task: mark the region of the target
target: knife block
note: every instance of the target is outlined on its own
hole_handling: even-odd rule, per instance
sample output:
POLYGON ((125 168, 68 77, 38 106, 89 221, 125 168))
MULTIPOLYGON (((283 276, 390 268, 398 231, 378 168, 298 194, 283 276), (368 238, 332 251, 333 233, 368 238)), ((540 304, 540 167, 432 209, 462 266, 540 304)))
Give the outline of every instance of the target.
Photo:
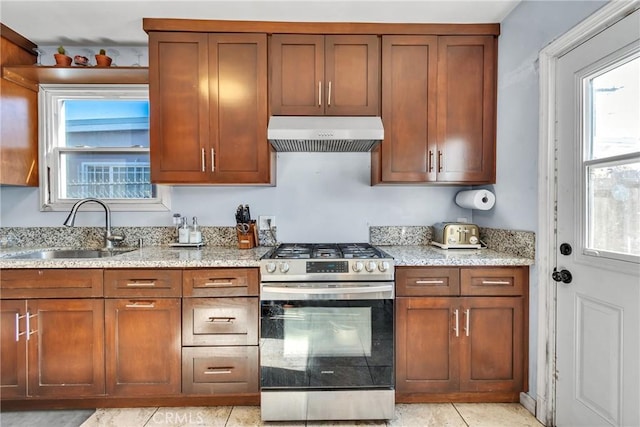
POLYGON ((247 233, 243 233, 236 229, 238 241, 238 249, 249 249, 253 248, 257 246, 258 239, 257 234, 257 230, 255 222, 250 223, 250 228, 247 233))

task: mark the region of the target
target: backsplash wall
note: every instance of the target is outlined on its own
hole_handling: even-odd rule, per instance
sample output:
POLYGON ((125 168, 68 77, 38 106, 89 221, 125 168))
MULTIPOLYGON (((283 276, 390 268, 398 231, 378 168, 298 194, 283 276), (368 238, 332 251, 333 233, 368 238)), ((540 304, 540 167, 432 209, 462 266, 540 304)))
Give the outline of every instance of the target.
MULTIPOLYGON (((456 192, 470 187, 446 186, 406 185, 370 186, 370 153, 278 153, 276 187, 228 186, 173 186, 171 192, 171 210, 163 212, 112 212, 112 226, 171 226, 173 212, 189 217, 197 216, 200 224, 206 226, 234 226, 234 213, 238 204, 250 204, 252 215, 275 215, 279 241, 285 242, 332 242, 369 241, 369 225, 431 225, 435 222, 465 218, 472 222, 472 211, 458 207, 454 202, 456 192)), ((67 212, 39 212, 38 188, 0 187, 0 227, 60 227, 67 216, 67 212)), ((104 211, 84 212, 91 205, 85 205, 77 216, 76 226, 104 226, 104 211)))

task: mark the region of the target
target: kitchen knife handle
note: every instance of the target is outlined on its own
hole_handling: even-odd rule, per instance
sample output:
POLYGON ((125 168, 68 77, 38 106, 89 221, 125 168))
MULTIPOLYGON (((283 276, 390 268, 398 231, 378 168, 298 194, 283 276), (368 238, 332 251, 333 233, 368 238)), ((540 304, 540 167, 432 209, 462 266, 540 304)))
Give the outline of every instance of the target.
POLYGON ((454 329, 456 338, 457 337, 459 337, 459 311, 457 308, 454 313, 455 323, 454 329))
POLYGON ((328 99, 327 106, 331 107, 331 99, 332 87, 332 83, 333 82, 329 81, 328 88, 328 99))
POLYGON ((205 172, 206 167, 205 156, 205 150, 203 147, 201 150, 201 168, 202 172, 205 172))
POLYGON ((322 83, 320 80, 318 83, 318 106, 322 106, 322 83))

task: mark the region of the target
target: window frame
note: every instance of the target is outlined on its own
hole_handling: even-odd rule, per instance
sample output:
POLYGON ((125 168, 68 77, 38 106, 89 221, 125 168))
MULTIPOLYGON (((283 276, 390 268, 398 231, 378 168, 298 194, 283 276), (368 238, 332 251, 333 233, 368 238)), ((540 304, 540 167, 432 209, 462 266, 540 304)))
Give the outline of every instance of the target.
MULTIPOLYGON (((149 152, 147 148, 127 147, 99 148, 94 150, 89 148, 63 147, 59 146, 57 142, 63 131, 60 126, 59 117, 59 101, 70 99, 149 99, 149 89, 147 84, 116 85, 104 84, 40 84, 38 98, 39 120, 39 171, 40 181, 39 194, 41 211, 68 211, 79 198, 58 198, 60 183, 58 179, 60 170, 60 159, 61 153, 86 151, 105 152, 149 152)), ((153 184, 156 188, 156 197, 149 199, 105 199, 112 211, 167 211, 171 209, 170 197, 171 193, 169 186, 153 184)))

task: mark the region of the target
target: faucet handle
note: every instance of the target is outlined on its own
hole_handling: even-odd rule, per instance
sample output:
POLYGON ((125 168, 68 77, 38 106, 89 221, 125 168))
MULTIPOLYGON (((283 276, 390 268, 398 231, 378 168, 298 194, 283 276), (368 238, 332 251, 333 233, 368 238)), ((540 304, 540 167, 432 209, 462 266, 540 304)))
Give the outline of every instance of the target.
POLYGON ((105 239, 112 242, 122 242, 125 238, 125 236, 123 235, 108 235, 110 236, 105 236, 105 239))

